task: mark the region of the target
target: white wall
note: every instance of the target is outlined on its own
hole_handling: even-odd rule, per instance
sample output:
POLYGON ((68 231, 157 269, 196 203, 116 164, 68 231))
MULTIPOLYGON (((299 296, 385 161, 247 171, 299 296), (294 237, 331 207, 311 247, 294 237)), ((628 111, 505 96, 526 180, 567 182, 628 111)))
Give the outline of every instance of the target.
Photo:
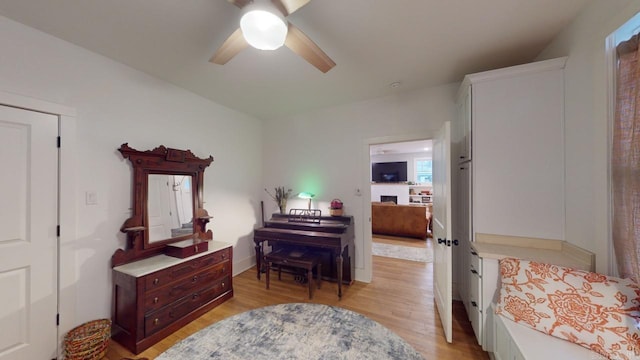
POLYGON ((606 69, 605 38, 640 10, 640 0, 608 0, 606 1, 593 1, 539 56, 539 60, 548 59, 561 56, 568 56, 565 72, 565 117, 566 189, 566 240, 596 253, 597 272, 610 273, 609 248, 610 237, 609 212, 608 154, 607 85, 608 78, 606 69))
MULTIPOLYGON (((264 125, 264 182, 267 187, 282 186, 291 187, 295 192, 310 191, 317 195, 313 203, 315 207, 327 212, 329 200, 339 198, 345 203, 345 214, 354 216, 356 229, 356 279, 367 280, 362 275, 370 264, 364 258, 365 250, 364 235, 370 227, 367 214, 370 214, 369 194, 370 176, 369 144, 433 138, 444 122, 455 119, 455 94, 459 84, 451 84, 434 88, 395 94, 389 96, 327 109, 282 119, 266 121, 264 125), (356 189, 360 189, 363 196, 355 196, 356 189)), ((264 197, 266 213, 276 212, 275 204, 265 193, 264 197)), ((307 206, 302 200, 293 199, 289 201, 289 208, 307 206)))
POLYGON ((161 144, 175 148, 190 149, 198 156, 214 156, 215 160, 205 173, 204 195, 205 207, 213 217, 209 227, 214 233, 214 238, 234 243, 234 269, 236 273, 253 261, 252 230, 259 221, 259 202, 262 194, 261 121, 231 110, 162 81, 93 53, 0 16, 0 90, 24 95, 76 108, 76 139, 62 139, 63 145, 75 142, 76 150, 76 240, 64 244, 62 252, 71 252, 70 260, 62 263, 63 273, 71 275, 62 279, 62 301, 73 302, 67 294, 76 294, 75 312, 61 314, 63 324, 72 325, 96 318, 110 317, 112 293, 110 259, 116 248, 124 246, 124 235, 119 232, 120 225, 130 216, 132 184, 132 172, 129 164, 116 150, 124 142, 139 150, 151 149, 161 144), (85 191, 97 191, 98 205, 85 205, 85 191))

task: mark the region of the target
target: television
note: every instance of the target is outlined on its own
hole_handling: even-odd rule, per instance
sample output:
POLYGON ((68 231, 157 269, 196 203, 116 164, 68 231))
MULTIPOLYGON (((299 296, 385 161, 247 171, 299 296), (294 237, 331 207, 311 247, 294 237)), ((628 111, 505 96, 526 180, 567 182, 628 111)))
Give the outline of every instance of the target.
POLYGON ((372 181, 377 183, 388 182, 403 182, 407 181, 407 162, 405 161, 403 162, 378 162, 372 164, 372 181))

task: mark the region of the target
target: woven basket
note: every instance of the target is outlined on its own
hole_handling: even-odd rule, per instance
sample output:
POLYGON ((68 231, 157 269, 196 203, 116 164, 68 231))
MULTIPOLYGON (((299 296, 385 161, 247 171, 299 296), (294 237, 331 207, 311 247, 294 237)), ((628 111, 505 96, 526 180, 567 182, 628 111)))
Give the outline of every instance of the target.
POLYGON ((108 319, 100 319, 91 321, 83 324, 71 330, 65 335, 64 342, 65 355, 63 359, 70 360, 87 360, 102 359, 106 354, 111 334, 111 321, 108 319))
POLYGON ((343 214, 343 209, 330 209, 330 215, 333 216, 342 216, 343 214))

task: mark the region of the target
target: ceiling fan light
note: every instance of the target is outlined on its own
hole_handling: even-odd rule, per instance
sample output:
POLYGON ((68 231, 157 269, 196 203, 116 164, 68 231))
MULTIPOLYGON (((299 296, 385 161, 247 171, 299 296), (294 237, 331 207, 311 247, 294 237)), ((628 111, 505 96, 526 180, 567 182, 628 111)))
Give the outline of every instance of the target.
POLYGON ((262 10, 253 10, 244 14, 240 21, 240 27, 246 41, 253 47, 262 50, 275 50, 283 45, 287 34, 287 26, 282 18, 270 12, 262 10))

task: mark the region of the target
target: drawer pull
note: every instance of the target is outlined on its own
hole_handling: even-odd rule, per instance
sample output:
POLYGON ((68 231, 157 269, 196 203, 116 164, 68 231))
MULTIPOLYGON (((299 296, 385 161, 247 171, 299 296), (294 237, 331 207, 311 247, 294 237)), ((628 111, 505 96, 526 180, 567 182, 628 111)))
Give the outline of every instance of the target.
POLYGON ((200 295, 196 293, 192 295, 192 300, 196 300, 199 296, 200 295))
POLYGON ((158 318, 155 318, 153 323, 157 326, 159 323, 160 322, 158 318))
POLYGON ((477 275, 479 273, 474 269, 469 270, 472 271, 470 272, 477 275))
POLYGON ((197 254, 198 250, 198 245, 195 245, 195 251, 197 254))
POLYGON ((196 275, 197 276, 193 276, 192 281, 194 283, 198 280, 198 276, 196 275))
POLYGON ((154 286, 155 285, 159 284, 160 281, 159 278, 155 278, 153 281, 154 286))
POLYGON ((471 304, 472 306, 477 308, 478 306, 476 302, 474 301, 472 301, 471 304))
POLYGON ((476 253, 478 252, 473 251, 471 251, 471 254, 475 256, 479 255, 476 253))
POLYGON ((225 284, 223 281, 221 284, 222 288, 225 288, 225 284))
POLYGON ((153 301, 155 305, 156 304, 157 304, 159 300, 158 296, 157 298, 156 296, 153 301))
POLYGON ((226 254, 224 253, 222 254, 221 255, 221 256, 223 259, 226 258, 226 254))
POLYGON ((227 270, 223 267, 222 269, 221 269, 222 274, 223 273, 227 270))

